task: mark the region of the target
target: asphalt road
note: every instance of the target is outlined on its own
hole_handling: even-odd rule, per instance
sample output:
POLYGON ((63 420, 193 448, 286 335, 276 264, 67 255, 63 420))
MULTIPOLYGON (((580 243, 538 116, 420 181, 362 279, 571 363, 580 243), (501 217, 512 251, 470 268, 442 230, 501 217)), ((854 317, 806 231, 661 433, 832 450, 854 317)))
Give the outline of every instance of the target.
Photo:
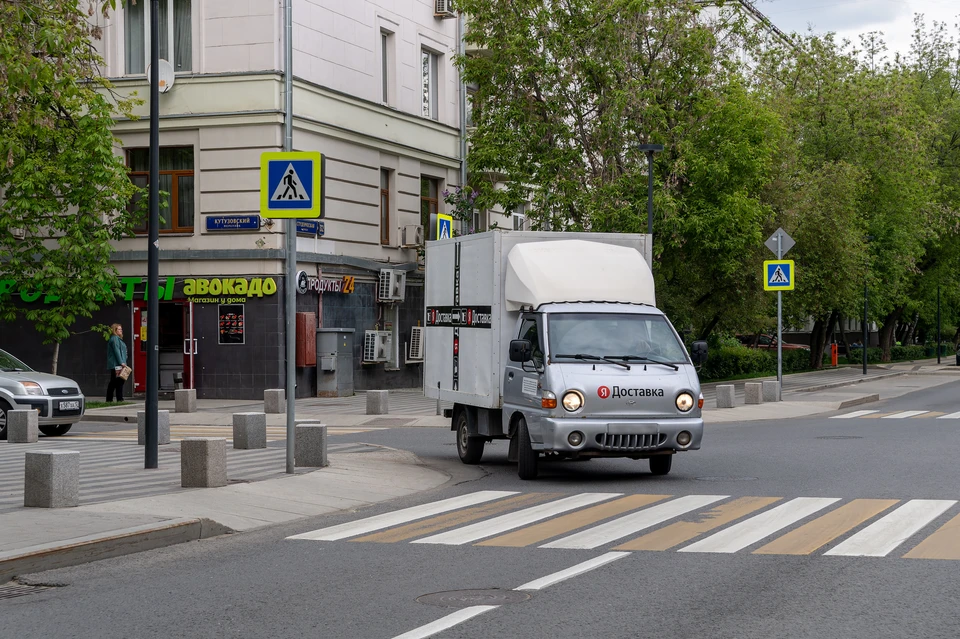
POLYGON ((960 447, 958 381, 859 408, 874 412, 847 419, 818 418, 709 426, 702 450, 678 455, 669 477, 652 477, 644 461, 612 460, 543 464, 540 480, 522 483, 506 459, 506 443, 490 445, 480 466, 467 468, 458 462, 451 432, 438 429, 400 429, 340 436, 336 442, 359 441, 414 450, 427 464, 450 471, 455 479, 440 489, 356 512, 316 518, 257 532, 205 541, 33 576, 36 582, 63 586, 0 602, 4 637, 307 637, 365 639, 424 636, 439 623, 450 627, 433 636, 448 638, 715 638, 826 637, 960 637, 958 566, 960 530, 952 520, 960 514, 960 468, 955 453, 960 447), (475 502, 462 508, 409 520, 396 513, 391 526, 352 528, 339 540, 327 528, 458 497, 475 502), (525 599, 491 608, 452 608, 417 602, 422 595, 468 589, 498 589, 487 597, 463 598, 468 604, 498 603, 497 596, 525 599), (594 539, 576 536, 660 507, 680 513, 594 539), (538 589, 536 580, 573 568, 578 574, 538 589), (539 519, 516 519, 538 508, 550 511, 539 519), (668 546, 660 550, 623 549, 622 545, 668 546), (287 539, 317 530, 312 539, 287 539), (911 553, 939 558, 904 558, 911 553), (473 536, 468 527, 484 521, 473 536))

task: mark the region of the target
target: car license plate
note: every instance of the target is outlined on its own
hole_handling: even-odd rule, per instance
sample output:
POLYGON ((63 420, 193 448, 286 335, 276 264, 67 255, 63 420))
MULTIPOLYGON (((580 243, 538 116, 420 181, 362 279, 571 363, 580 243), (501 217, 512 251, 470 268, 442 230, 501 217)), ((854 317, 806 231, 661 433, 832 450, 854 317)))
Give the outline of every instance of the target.
POLYGON ((66 410, 79 410, 80 406, 80 401, 60 401, 59 404, 59 410, 63 411, 66 410))

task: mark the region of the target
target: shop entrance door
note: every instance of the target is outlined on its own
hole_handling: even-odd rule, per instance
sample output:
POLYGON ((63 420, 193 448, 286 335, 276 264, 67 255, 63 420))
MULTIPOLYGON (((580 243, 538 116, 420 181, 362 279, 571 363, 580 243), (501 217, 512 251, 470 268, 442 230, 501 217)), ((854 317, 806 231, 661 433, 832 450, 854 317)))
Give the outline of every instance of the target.
MULTIPOLYGON (((160 370, 159 389, 163 391, 175 390, 177 377, 182 374, 183 388, 194 388, 194 363, 197 350, 197 340, 194 335, 192 302, 186 301, 161 302, 159 306, 159 364, 160 370)), ((133 365, 134 391, 140 393, 146 392, 147 374, 147 301, 134 301, 133 365)))

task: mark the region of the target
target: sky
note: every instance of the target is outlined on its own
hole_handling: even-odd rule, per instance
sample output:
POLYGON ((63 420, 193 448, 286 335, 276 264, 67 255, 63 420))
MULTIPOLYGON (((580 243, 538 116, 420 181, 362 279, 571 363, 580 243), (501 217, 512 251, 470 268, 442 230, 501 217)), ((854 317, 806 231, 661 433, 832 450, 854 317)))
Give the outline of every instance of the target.
POLYGON ((757 9, 767 15, 776 26, 787 32, 806 32, 809 26, 817 33, 835 32, 841 38, 847 38, 859 45, 859 34, 871 31, 882 31, 891 56, 895 52, 907 53, 913 33, 913 16, 918 13, 925 14, 928 25, 934 20, 944 22, 951 26, 951 33, 960 35, 960 31, 953 26, 960 20, 960 0, 752 0, 757 9))

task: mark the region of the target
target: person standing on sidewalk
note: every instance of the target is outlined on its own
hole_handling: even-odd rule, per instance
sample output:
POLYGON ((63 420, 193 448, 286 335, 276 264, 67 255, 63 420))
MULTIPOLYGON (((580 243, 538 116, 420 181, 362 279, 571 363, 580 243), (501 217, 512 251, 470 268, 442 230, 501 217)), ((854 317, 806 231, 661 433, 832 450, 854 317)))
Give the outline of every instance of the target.
POLYGON ((121 324, 117 323, 111 325, 111 334, 107 346, 107 363, 111 376, 106 395, 106 402, 112 402, 115 393, 117 402, 123 402, 123 386, 126 379, 119 375, 126 365, 127 359, 127 347, 122 337, 123 331, 121 324))

